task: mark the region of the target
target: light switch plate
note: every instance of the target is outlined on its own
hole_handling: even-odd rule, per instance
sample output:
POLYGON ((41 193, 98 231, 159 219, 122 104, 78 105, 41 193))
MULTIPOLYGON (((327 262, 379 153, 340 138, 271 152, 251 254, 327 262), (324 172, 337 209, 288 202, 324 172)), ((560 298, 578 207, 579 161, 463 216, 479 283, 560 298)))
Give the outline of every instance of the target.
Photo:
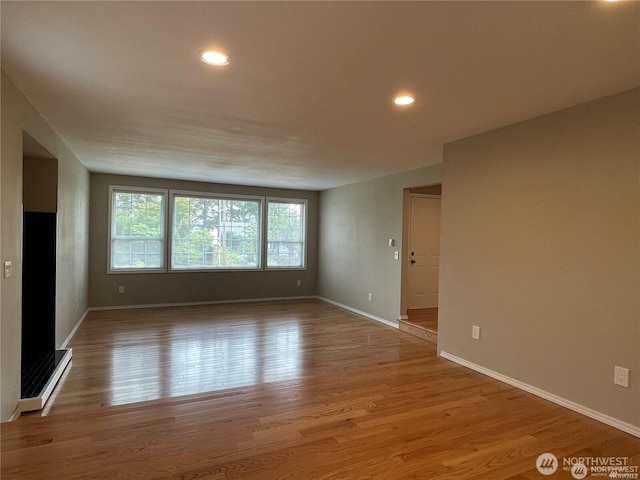
POLYGON ((4 278, 7 278, 11 277, 12 271, 12 262, 10 261, 5 261, 4 264, 4 278))

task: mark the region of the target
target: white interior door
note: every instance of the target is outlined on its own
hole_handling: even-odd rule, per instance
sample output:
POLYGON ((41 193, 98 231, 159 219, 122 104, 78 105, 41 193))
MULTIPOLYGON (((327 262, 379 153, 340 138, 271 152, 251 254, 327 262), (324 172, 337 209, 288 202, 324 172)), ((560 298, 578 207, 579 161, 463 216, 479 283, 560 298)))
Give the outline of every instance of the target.
POLYGON ((409 250, 408 261, 408 308, 429 308, 438 306, 439 263, 440 255, 440 198, 416 194, 412 194, 410 198, 409 250))

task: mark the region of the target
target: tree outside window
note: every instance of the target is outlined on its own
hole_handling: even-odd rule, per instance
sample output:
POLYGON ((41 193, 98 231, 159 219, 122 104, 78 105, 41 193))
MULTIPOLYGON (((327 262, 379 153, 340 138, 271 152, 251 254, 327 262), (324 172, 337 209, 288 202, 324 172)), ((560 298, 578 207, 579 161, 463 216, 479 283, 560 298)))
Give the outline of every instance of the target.
POLYGON ((268 200, 267 264, 267 268, 303 268, 305 264, 305 218, 306 202, 298 200, 268 200))
POLYGON ((111 271, 128 270, 156 270, 164 268, 164 214, 165 194, 160 192, 123 191, 113 189, 111 195, 111 236, 110 267, 111 271))
POLYGON ((237 269, 248 268, 255 269, 260 267, 260 219, 261 201, 253 200, 199 197, 176 195, 173 199, 172 269, 237 269))

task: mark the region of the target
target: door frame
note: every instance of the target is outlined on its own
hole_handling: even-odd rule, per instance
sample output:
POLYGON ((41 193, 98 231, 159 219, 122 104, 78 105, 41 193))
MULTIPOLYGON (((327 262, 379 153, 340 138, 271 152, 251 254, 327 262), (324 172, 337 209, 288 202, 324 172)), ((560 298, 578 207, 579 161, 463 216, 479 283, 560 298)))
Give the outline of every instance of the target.
POLYGON ((401 312, 400 319, 407 319, 408 297, 408 283, 409 279, 408 270, 408 264, 410 255, 409 250, 409 244, 410 222, 411 218, 410 214, 411 196, 420 196, 428 198, 442 198, 442 194, 436 193, 436 189, 441 189, 441 183, 417 187, 407 188, 403 190, 402 242, 401 269, 401 289, 400 308, 401 312), (433 190, 434 193, 427 193, 433 190))

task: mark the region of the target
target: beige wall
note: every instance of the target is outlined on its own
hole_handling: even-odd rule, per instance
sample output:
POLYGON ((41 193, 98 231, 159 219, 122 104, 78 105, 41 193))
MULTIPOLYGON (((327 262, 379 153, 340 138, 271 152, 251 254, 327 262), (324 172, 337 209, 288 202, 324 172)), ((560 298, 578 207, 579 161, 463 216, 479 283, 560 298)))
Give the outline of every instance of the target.
POLYGON ((53 213, 57 212, 58 178, 58 169, 57 160, 48 158, 39 158, 23 157, 23 201, 24 211, 29 212, 49 212, 53 213))
POLYGON ((317 226, 318 192, 226 185, 91 173, 90 282, 90 303, 92 307, 207 302, 315 295, 317 275, 317 226), (134 186, 218 193, 256 195, 308 199, 307 270, 237 272, 196 272, 107 274, 107 265, 109 185, 134 186), (121 285, 125 287, 125 294, 119 294, 117 288, 121 285), (301 285, 297 287, 297 280, 301 280, 301 285))
POLYGON ((441 250, 439 349, 473 363, 635 426, 640 426, 640 145, 640 90, 636 89, 446 145, 444 149, 441 250), (630 368, 630 389, 613 385, 614 365, 630 368), (471 338, 472 325, 481 326, 481 341, 471 338))
POLYGON ((56 346, 60 347, 88 307, 88 220, 89 174, 72 153, 6 75, 2 71, 1 88, 1 155, 0 159, 1 199, 0 257, 2 262, 11 260, 13 268, 12 277, 1 280, 0 334, 0 379, 0 419, 5 422, 12 414, 20 397, 21 325, 21 240, 23 159, 22 139, 24 130, 58 159, 58 204, 56 322, 56 346))
POLYGON ((394 260, 394 251, 402 252, 403 214, 403 190, 406 188, 437 184, 441 182, 441 163, 432 166, 362 182, 322 192, 320 198, 320 231, 319 254, 320 263, 318 292, 320 296, 396 324, 401 312, 401 260, 394 260), (389 238, 395 239, 395 247, 388 247, 389 238), (368 293, 373 293, 373 301, 368 302, 368 293))

